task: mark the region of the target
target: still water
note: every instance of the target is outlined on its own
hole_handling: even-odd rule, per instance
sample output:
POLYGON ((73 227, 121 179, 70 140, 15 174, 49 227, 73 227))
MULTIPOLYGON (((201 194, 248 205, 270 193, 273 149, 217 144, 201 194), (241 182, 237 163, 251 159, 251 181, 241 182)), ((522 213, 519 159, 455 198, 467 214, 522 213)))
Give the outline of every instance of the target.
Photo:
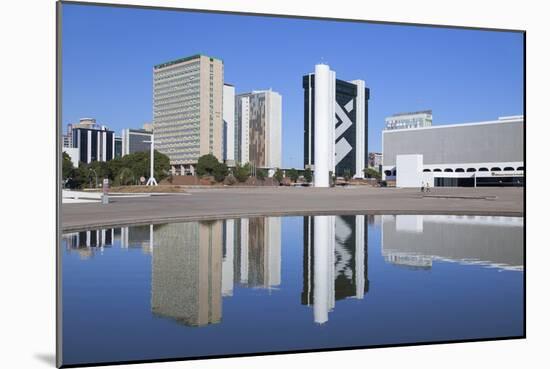
POLYGON ((523 218, 431 215, 360 215, 348 216, 262 217, 112 228, 64 234, 62 242, 63 298, 63 364, 162 359, 264 352, 521 336, 524 330, 523 312, 523 218))

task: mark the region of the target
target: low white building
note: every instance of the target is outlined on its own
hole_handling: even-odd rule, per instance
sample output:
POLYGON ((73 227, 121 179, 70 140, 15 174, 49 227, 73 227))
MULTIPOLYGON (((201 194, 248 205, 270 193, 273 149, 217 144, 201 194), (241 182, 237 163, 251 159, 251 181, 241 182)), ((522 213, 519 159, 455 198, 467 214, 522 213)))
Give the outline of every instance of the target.
POLYGON ((78 168, 80 160, 80 153, 78 148, 72 148, 64 147, 63 150, 63 152, 67 153, 71 159, 71 161, 74 167, 77 168, 78 168))
POLYGON ((435 186, 521 186, 524 182, 524 116, 513 116, 511 117, 502 117, 494 121, 434 126, 422 128, 391 130, 384 130, 382 134, 383 146, 383 158, 382 175, 384 180, 396 180, 396 187, 420 187, 423 182, 435 186))

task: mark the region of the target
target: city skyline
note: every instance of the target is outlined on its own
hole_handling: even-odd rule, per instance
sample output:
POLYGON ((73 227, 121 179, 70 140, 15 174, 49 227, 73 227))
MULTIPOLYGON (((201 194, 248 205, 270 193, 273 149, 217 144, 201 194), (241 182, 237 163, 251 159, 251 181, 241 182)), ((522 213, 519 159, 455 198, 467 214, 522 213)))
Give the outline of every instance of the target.
POLYGON ((303 105, 301 77, 311 71, 311 66, 320 62, 328 63, 345 80, 357 78, 364 79, 372 93, 369 116, 369 152, 381 152, 381 135, 385 117, 403 111, 434 110, 434 124, 488 120, 495 116, 514 115, 523 113, 523 37, 522 33, 391 25, 235 15, 83 6, 65 3, 63 22, 63 127, 85 116, 93 116, 116 132, 152 121, 152 67, 158 63, 201 52, 224 60, 225 82, 235 85, 236 93, 272 88, 281 94, 285 102, 283 109, 282 167, 303 167, 303 105), (185 38, 186 30, 206 21, 211 25, 191 38, 185 38), (284 52, 271 46, 279 44, 284 39, 284 52), (335 41, 328 49, 326 40, 335 41), (259 27, 264 31, 257 33, 251 32, 259 27))

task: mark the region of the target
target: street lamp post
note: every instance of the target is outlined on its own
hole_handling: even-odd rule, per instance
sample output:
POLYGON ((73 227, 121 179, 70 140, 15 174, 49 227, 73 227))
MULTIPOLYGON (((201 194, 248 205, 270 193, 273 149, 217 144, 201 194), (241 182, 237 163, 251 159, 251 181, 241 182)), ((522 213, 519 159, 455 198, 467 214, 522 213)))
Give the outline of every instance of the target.
POLYGON ((142 141, 146 143, 151 143, 150 150, 150 176, 146 184, 148 186, 154 186, 158 185, 156 180, 154 176, 154 135, 151 135, 151 141, 142 141))

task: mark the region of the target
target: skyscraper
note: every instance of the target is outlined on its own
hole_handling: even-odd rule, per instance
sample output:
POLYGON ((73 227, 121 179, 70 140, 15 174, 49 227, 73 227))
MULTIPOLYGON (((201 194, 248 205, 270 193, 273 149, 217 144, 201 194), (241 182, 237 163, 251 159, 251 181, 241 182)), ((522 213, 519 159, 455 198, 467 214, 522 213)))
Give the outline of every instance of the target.
POLYGON ((315 66, 315 72, 303 77, 304 99, 304 167, 314 169, 314 182, 316 186, 327 187, 329 183, 329 171, 338 176, 343 176, 347 170, 354 178, 364 178, 363 170, 367 161, 368 103, 370 93, 363 80, 355 80, 347 82, 336 78, 336 73, 330 69, 328 65, 320 64, 315 66))
POLYGON ((243 164, 249 162, 256 167, 263 168, 281 168, 281 162, 282 110, 282 98, 280 94, 271 90, 255 91, 237 95, 235 105, 235 160, 243 164))
POLYGON ((223 128, 222 111, 224 68, 221 60, 203 55, 194 55, 188 57, 167 62, 154 66, 154 118, 155 146, 158 151, 165 154, 169 157, 173 173, 183 174, 188 173, 194 173, 195 166, 200 156, 207 154, 213 154, 219 160, 223 160, 223 128))
POLYGON ((223 131, 223 144, 224 160, 228 165, 233 166, 235 163, 235 86, 228 84, 224 84, 223 89, 223 120, 224 124, 223 131))
POLYGON ((86 163, 90 163, 94 161, 108 161, 113 159, 115 155, 115 141, 114 132, 107 129, 107 127, 98 125, 95 119, 89 118, 82 118, 78 124, 73 124, 71 132, 72 134, 72 146, 78 149, 79 157, 79 161, 86 163))

